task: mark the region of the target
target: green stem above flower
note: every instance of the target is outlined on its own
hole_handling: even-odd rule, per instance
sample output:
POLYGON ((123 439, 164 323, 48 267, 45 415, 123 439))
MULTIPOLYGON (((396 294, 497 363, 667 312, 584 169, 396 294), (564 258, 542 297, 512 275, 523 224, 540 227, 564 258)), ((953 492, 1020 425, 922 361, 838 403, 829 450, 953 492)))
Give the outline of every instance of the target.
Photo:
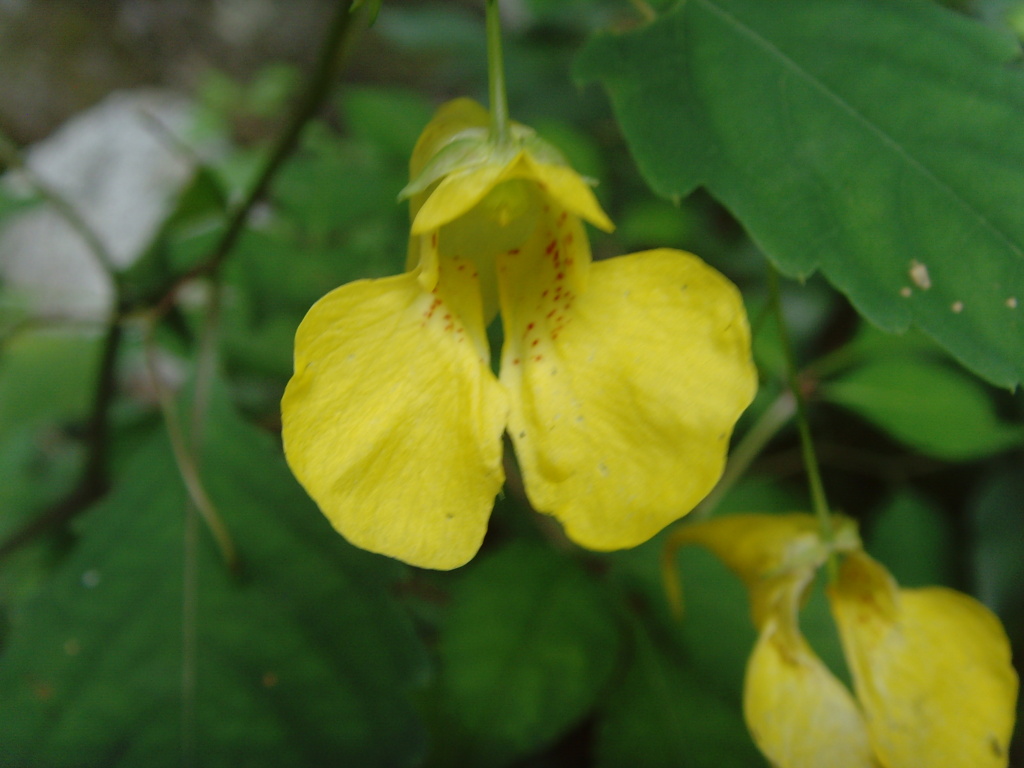
MULTIPOLYGON (((795 358, 782 307, 778 274, 774 267, 769 268, 769 277, 770 299, 779 330, 780 340, 786 363, 788 382, 796 402, 796 419, 800 437, 802 455, 809 486, 813 511, 819 523, 822 541, 829 545, 835 538, 833 523, 827 500, 806 412, 806 401, 801 387, 795 362, 795 358)), ((837 574, 834 555, 829 558, 829 574, 833 579, 837 574)))
POLYGON ((498 0, 486 0, 486 18, 489 92, 491 123, 491 141, 500 146, 508 143, 510 137, 509 120, 502 49, 500 12, 498 0))

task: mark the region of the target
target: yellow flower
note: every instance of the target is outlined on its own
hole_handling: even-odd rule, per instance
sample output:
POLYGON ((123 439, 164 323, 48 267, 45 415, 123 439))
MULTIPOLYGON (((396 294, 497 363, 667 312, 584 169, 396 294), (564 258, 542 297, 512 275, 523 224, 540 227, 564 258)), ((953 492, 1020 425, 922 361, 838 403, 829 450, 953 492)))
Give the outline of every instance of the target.
POLYGON ((753 618, 759 634, 745 677, 744 712, 753 740, 776 768, 887 768, 991 768, 1008 765, 1007 748, 1013 728, 1018 679, 1011 664, 1009 641, 997 618, 975 599, 946 588, 900 589, 886 569, 863 552, 852 520, 835 517, 837 535, 831 547, 819 539, 816 520, 808 514, 784 515, 732 515, 687 527, 674 534, 675 543, 697 543, 709 548, 743 579, 751 593, 753 618), (844 557, 828 595, 854 685, 854 697, 813 652, 799 629, 799 608, 807 588, 831 551, 844 557))
POLYGON ((537 510, 559 518, 571 540, 598 551, 635 546, 690 510, 713 486, 721 472, 732 426, 753 397, 756 382, 744 309, 736 287, 690 253, 661 249, 593 263, 581 218, 605 230, 612 227, 586 183, 526 128, 514 125, 510 147, 495 147, 486 140, 487 111, 463 98, 443 106, 421 136, 411 162, 411 229, 408 272, 389 278, 353 282, 331 292, 313 306, 296 332, 294 374, 282 400, 283 440, 290 468, 338 531, 357 546, 424 567, 447 569, 465 564, 480 547, 495 496, 504 482, 502 434, 507 429, 521 466, 526 493, 537 510), (505 334, 498 378, 492 373, 485 329, 500 309, 505 334))

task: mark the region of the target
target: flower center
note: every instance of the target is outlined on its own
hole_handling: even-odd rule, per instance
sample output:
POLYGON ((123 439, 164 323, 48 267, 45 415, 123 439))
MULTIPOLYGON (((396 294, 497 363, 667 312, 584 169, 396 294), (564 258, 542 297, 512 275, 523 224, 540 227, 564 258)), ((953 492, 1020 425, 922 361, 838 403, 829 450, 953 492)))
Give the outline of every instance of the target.
POLYGON ((532 235, 537 226, 541 212, 541 196, 535 182, 523 179, 512 179, 498 185, 466 214, 442 228, 442 238, 445 252, 470 258, 490 257, 518 248, 532 235))
POLYGON ((484 320, 488 324, 498 312, 498 292, 495 259, 498 255, 518 249, 528 241, 540 224, 543 205, 542 195, 535 182, 524 179, 511 179, 498 185, 467 213, 442 227, 440 233, 440 248, 442 255, 467 259, 474 263, 478 272, 482 297, 484 320))

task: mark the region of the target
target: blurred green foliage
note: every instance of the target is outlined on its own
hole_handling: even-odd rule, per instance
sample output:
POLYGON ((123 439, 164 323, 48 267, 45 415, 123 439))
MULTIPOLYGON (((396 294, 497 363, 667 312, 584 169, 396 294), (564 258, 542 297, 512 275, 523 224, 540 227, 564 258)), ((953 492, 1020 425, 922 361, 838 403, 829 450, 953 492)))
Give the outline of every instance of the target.
MULTIPOLYGON (((744 667, 755 638, 743 586, 701 549, 679 553, 686 616, 671 616, 661 583, 662 536, 629 552, 597 554, 576 550, 528 506, 513 470, 478 560, 453 573, 421 572, 355 549, 337 536, 287 472, 277 442, 279 396, 291 371, 291 336, 309 305, 342 282, 397 273, 405 264, 407 213, 396 201, 415 139, 437 104, 453 95, 486 94, 482 13, 467 3, 385 3, 352 62, 364 81, 340 86, 258 206, 222 272, 211 402, 189 423, 209 315, 210 280, 181 296, 152 337, 182 420, 196 445, 199 477, 240 551, 240 568, 227 568, 186 493, 144 362, 145 332, 127 322, 108 419, 110 490, 69 522, 42 529, 0 562, 0 766, 96 766, 625 766, 714 768, 764 765, 745 729, 740 706, 744 667)), ((1024 80, 1008 60, 1021 49, 975 20, 923 3, 850 0, 762 5, 742 0, 649 3, 658 20, 647 25, 639 2, 529 0, 518 5, 506 39, 512 115, 538 129, 590 177, 619 230, 592 236, 599 258, 659 245, 692 249, 738 283, 748 301, 763 389, 736 432, 740 440, 784 392, 782 355, 766 302, 766 257, 806 282, 783 288, 831 503, 860 521, 870 550, 908 587, 940 582, 976 594, 1001 615, 1018 654, 1024 652, 1023 399, 961 368, 1006 386, 1019 380, 1023 358, 1020 314, 1004 304, 981 312, 993 284, 1024 301, 1020 134, 1006 119, 1024 103, 1024 80), (929 248, 932 288, 900 296, 918 247, 929 248), (854 307, 889 330, 915 323, 929 334, 886 335, 868 326, 854 307), (576 72, 603 82, 611 96, 572 83, 573 61, 582 49, 576 72), (854 28, 860 48, 836 43, 854 28)), ((67 498, 84 466, 102 349, 100 333, 34 321, 22 295, 0 286, 0 536, 11 536, 67 498)), ((149 247, 123 278, 133 318, 143 317, 173 283, 203 263, 267 155, 307 75, 273 62, 249 83, 211 71, 203 81, 187 146, 208 147, 149 247)), ((795 430, 787 425, 722 501, 719 512, 807 510, 795 430)), ((803 629, 823 660, 846 675, 820 588, 804 608, 803 629)), ((12 220, 25 206, 5 192, 0 217, 12 220)), ((991 17, 992 4, 962 10, 991 17)))

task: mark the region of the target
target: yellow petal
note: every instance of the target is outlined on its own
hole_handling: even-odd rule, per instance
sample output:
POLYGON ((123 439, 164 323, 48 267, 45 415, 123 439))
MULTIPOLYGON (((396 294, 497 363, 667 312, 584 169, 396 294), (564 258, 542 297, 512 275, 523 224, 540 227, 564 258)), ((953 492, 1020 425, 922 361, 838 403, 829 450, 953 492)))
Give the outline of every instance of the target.
POLYGON ((486 128, 489 124, 489 113, 483 106, 471 99, 462 97, 452 100, 440 106, 417 140, 410 161, 410 178, 416 178, 423 170, 429 161, 447 144, 460 135, 472 129, 486 128))
POLYGON ((590 549, 608 550, 638 545, 692 509, 709 491, 721 473, 732 427, 753 396, 757 379, 750 358, 748 326, 739 294, 731 283, 691 254, 663 249, 593 263, 588 274, 578 268, 583 246, 579 221, 552 202, 549 227, 519 253, 499 258, 499 282, 506 337, 500 376, 511 398, 510 431, 522 469, 527 493, 537 509, 557 516, 571 539, 590 549))
POLYGON ((494 498, 503 481, 501 436, 507 412, 505 395, 489 370, 475 276, 450 262, 442 262, 436 292, 424 292, 414 273, 344 285, 323 298, 311 309, 296 332, 295 371, 282 400, 284 448, 290 468, 336 529, 356 546, 427 568, 450 569, 466 563, 480 547, 494 498))
POLYGON ((603 211, 589 187, 577 173, 567 166, 550 165, 537 162, 526 151, 520 151, 504 162, 498 162, 450 174, 442 180, 418 209, 413 219, 412 234, 419 235, 439 228, 466 214, 500 184, 511 180, 520 179, 536 183, 539 189, 557 205, 571 214, 582 217, 604 230, 611 231, 614 226, 603 211))
MULTIPOLYGON (((772 601, 747 668, 744 689, 744 716, 753 739, 764 755, 778 768, 874 768, 873 761, 864 720, 852 696, 811 649, 799 628, 799 607, 815 572, 814 567, 801 567, 769 579, 776 586, 771 592, 772 601)), ((759 525, 752 521, 769 543, 778 544, 773 537, 786 526, 759 525)), ((799 516, 789 514, 790 522, 800 524, 799 516)), ((736 553, 754 549, 744 544, 736 553)))
POLYGON ((500 165, 484 165, 472 169, 455 172, 444 177, 421 205, 413 218, 411 234, 420 235, 436 230, 467 213, 501 182, 510 179, 507 167, 500 165))
POLYGON ((755 626, 760 630, 774 608, 776 589, 795 578, 807 583, 827 557, 827 551, 821 543, 818 523, 814 516, 803 513, 785 514, 733 514, 682 526, 675 530, 666 546, 676 547, 687 544, 698 544, 710 550, 728 567, 742 579, 750 592, 752 613, 755 626))
POLYGON ((539 183, 541 187, 559 205, 573 214, 582 218, 600 229, 610 232, 614 229, 614 225, 601 208, 589 185, 571 167, 539 163, 528 156, 523 160, 528 169, 525 174, 539 183))
POLYGON ((847 557, 829 595, 859 699, 865 711, 873 748, 886 768, 914 768, 940 765, 946 768, 994 768, 1007 765, 1007 748, 1013 726, 1018 680, 1011 664, 1009 642, 997 618, 977 601, 961 593, 938 587, 900 591, 882 566, 861 552, 847 557))
POLYGON ((813 652, 801 635, 796 642, 780 642, 778 617, 772 616, 764 626, 747 667, 744 694, 744 715, 753 740, 764 755, 777 768, 873 768, 877 765, 873 760, 863 718, 851 695, 813 652))

